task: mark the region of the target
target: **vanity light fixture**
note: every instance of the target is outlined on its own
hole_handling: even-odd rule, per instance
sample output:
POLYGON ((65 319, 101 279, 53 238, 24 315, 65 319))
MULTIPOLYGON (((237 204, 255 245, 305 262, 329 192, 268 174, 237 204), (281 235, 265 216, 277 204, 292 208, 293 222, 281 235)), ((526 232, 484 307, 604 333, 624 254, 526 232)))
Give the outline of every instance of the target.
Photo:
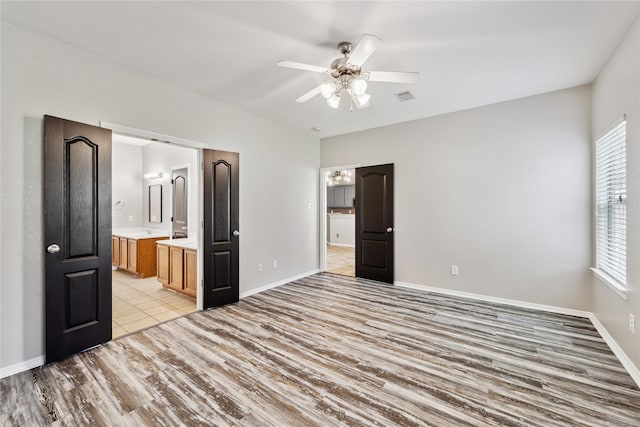
POLYGON ((144 179, 158 179, 163 177, 164 176, 163 172, 159 171, 161 172, 150 173, 144 174, 144 179))

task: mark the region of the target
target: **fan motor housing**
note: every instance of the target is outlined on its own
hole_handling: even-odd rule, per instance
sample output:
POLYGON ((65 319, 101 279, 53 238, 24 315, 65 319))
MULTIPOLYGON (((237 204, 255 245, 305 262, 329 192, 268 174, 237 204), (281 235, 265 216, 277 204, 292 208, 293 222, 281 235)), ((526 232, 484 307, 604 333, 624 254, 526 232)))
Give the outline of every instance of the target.
POLYGON ((352 49, 352 43, 343 41, 338 44, 337 49, 340 53, 346 56, 350 54, 352 49))

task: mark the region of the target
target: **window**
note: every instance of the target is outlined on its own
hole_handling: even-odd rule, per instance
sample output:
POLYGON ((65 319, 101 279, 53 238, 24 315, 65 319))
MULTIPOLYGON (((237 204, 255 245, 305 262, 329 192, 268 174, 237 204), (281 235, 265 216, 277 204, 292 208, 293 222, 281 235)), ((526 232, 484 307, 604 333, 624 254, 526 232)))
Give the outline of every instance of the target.
POLYGON ((626 119, 617 125, 596 141, 595 150, 596 182, 595 196, 596 210, 596 268, 610 277, 621 285, 626 286, 626 204, 627 200, 626 183, 626 119))

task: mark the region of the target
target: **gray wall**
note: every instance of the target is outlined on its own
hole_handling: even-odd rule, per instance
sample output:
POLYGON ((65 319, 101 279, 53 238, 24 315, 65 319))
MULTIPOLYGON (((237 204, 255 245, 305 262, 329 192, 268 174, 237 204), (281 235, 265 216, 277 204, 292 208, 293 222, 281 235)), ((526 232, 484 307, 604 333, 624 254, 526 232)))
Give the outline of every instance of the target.
POLYGON ((593 85, 592 116, 592 132, 594 139, 610 128, 621 116, 627 115, 627 216, 627 272, 628 300, 624 300, 598 279, 593 277, 593 311, 619 345, 636 366, 640 369, 640 18, 638 18, 625 39, 603 69, 593 85), (628 327, 628 313, 636 314, 636 335, 632 334, 628 327))
POLYGON ((318 269, 318 191, 319 141, 315 138, 219 103, 195 93, 130 70, 68 45, 3 22, 1 42, 2 61, 1 86, 1 137, 0 278, 0 368, 38 359, 44 352, 43 207, 42 116, 48 114, 95 125, 104 121, 202 142, 213 148, 240 152, 240 292, 318 269), (258 272, 258 262, 270 267, 272 259, 278 259, 278 268, 258 272), (274 182, 281 191, 273 195, 274 182), (310 201, 314 209, 306 208, 310 201))
POLYGON ((590 310, 591 210, 590 197, 590 144, 589 140, 590 88, 585 86, 479 108, 321 140, 321 165, 325 167, 347 164, 369 165, 395 163, 395 263, 396 281, 584 310, 590 310), (460 276, 450 276, 450 265, 459 265, 460 276))
POLYGON ((112 147, 112 228, 116 229, 121 228, 142 227, 143 213, 143 205, 142 201, 143 189, 143 152, 142 147, 128 144, 113 142, 112 147), (125 204, 120 210, 113 207, 117 201, 121 201, 125 204), (133 216, 133 222, 129 222, 129 216, 133 216))

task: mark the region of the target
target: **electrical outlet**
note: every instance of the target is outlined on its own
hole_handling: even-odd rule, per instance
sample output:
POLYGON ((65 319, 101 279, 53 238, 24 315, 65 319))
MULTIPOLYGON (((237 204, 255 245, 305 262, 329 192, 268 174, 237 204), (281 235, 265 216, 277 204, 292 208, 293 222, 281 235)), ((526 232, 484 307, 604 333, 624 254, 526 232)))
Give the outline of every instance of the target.
POLYGON ((339 238, 340 236, 340 234, 338 233, 336 233, 336 238, 339 238))
POLYGON ((307 204, 307 209, 311 210, 312 208, 312 204, 313 203, 309 202, 307 204))
POLYGON ((261 272, 263 271, 263 264, 258 264, 258 271, 261 272))
POLYGON ((128 222, 134 222, 134 216, 128 216, 128 222))
POLYGON ((451 275, 457 275, 459 274, 459 270, 457 265, 452 265, 451 268, 451 275))
POLYGON ((629 314, 628 322, 629 324, 629 329, 631 332, 631 333, 635 334, 635 318, 634 314, 630 313, 629 314))
POLYGON ((274 259, 273 262, 273 267, 275 270, 278 266, 278 263, 276 259, 274 259))

